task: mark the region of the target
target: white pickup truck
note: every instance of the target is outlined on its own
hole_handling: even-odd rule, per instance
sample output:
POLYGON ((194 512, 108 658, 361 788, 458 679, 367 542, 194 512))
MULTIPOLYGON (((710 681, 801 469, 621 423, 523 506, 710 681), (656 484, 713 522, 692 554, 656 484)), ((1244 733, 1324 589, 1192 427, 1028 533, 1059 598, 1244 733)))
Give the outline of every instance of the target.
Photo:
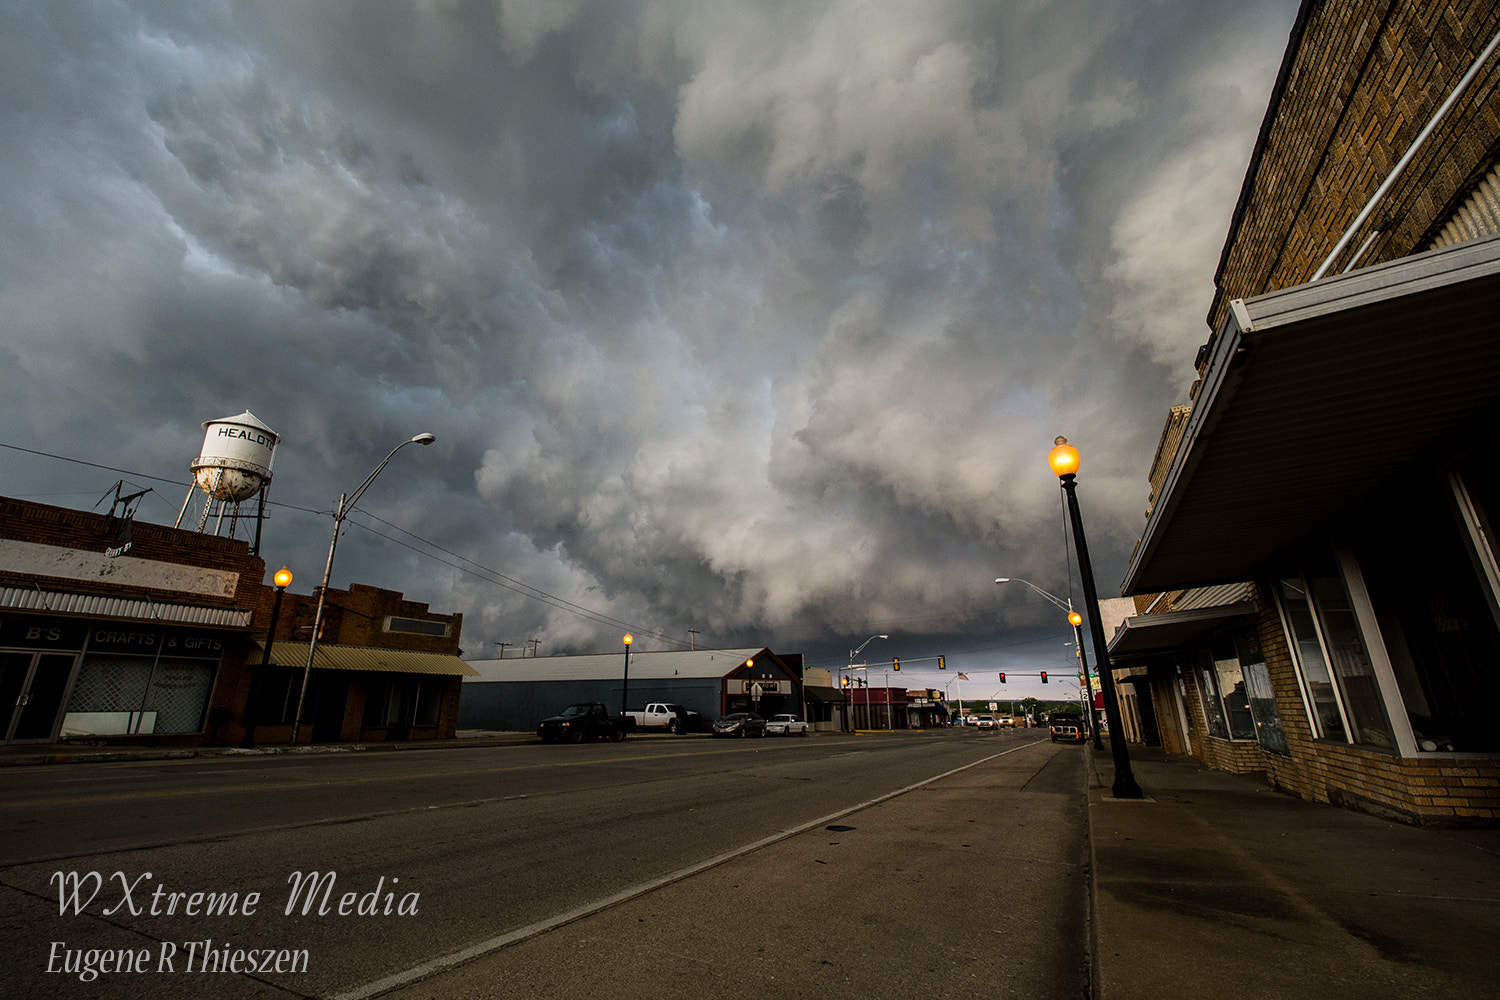
MULTIPOLYGON (((648 703, 643 711, 629 711, 625 714, 633 720, 637 728, 670 728, 677 717, 678 706, 670 703, 648 703)), ((698 713, 686 712, 686 717, 692 717, 698 713)))

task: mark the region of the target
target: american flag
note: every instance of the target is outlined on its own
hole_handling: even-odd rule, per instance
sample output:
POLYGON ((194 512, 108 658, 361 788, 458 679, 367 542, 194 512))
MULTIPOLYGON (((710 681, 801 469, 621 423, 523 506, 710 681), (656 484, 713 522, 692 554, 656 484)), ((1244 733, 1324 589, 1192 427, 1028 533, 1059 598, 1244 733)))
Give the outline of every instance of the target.
POLYGON ((969 680, 968 676, 964 672, 960 672, 956 675, 958 680, 967 681, 969 680))

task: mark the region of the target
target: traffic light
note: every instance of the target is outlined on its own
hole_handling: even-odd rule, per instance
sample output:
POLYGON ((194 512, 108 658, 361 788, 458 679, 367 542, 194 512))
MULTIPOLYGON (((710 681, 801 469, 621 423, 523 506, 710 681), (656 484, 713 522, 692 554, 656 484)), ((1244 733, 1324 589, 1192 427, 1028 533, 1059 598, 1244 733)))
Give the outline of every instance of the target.
POLYGON ((939 656, 939 669, 942 670, 946 669, 945 658, 944 656, 939 656))
POLYGON ((841 677, 841 686, 844 688, 849 688, 851 685, 851 679, 847 676, 841 677))
POLYGON ((999 680, 1002 684, 1006 683, 1006 676, 1005 672, 999 672, 999 680))
POLYGON ((1045 684, 1048 683, 1048 675, 1046 671, 1041 671, 1040 673, 1041 683, 1045 684))
POLYGON ((893 670, 899 672, 900 668, 900 663, 899 658, 893 657, 893 670))

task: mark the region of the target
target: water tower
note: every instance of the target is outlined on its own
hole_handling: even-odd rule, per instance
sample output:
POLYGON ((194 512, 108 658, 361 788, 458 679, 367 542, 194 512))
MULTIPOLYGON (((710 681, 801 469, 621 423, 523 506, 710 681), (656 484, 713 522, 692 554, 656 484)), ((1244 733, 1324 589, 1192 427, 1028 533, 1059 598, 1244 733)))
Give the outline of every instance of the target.
MULTIPOLYGON (((272 476, 272 462, 279 435, 247 410, 239 415, 203 423, 205 436, 200 455, 190 466, 195 482, 195 489, 203 494, 203 506, 196 530, 204 531, 209 518, 217 514, 214 533, 218 535, 227 513, 229 519, 229 533, 232 538, 241 513, 240 504, 257 496, 261 498, 255 515, 256 527, 252 551, 258 554, 261 524, 264 517, 265 493, 272 476)), ((190 489, 178 519, 179 527, 195 495, 195 490, 190 489)))

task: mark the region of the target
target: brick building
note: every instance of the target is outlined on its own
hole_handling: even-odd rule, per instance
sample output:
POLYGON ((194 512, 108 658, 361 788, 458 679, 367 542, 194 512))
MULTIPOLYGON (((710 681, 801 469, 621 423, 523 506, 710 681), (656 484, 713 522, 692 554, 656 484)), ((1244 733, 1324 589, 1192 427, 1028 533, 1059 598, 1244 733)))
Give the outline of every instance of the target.
POLYGON ((1500 567, 1493 544, 1500 507, 1500 328, 1500 171, 1500 8, 1484 2, 1305 2, 1298 15, 1227 237, 1188 403, 1173 409, 1150 472, 1150 510, 1123 585, 1138 607, 1109 643, 1117 677, 1134 692, 1143 739, 1236 772, 1264 771, 1275 786, 1306 796, 1423 824, 1500 822, 1500 567))
MULTIPOLYGON (((267 666, 261 667, 276 591, 265 583, 266 565, 247 542, 0 497, 0 712, 4 742, 101 741, 184 745, 243 743, 253 684, 255 739, 263 743, 288 742, 307 658, 316 596, 284 594, 267 666)), ((349 591, 330 591, 301 726, 300 742, 453 736, 461 677, 472 672, 458 657, 461 615, 437 615, 391 591, 356 585, 349 591)))

